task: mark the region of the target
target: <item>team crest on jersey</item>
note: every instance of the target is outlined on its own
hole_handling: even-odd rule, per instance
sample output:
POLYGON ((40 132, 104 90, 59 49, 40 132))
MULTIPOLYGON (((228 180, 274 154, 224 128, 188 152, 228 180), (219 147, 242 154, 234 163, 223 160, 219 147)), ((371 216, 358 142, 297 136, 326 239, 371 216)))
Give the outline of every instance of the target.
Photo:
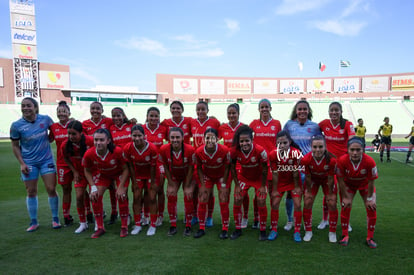
POLYGON ((160 132, 157 136, 158 138, 162 138, 162 134, 160 132))
POLYGON ((324 168, 324 170, 329 170, 329 165, 325 165, 324 168))
POLYGON ((311 133, 311 128, 308 127, 307 130, 308 133, 311 133))
POLYGON ((340 134, 344 134, 345 130, 344 129, 340 129, 339 132, 340 134))
POLYGON ((256 162, 257 161, 255 157, 251 157, 251 162, 256 162))
POLYGON ((145 161, 149 161, 150 160, 150 156, 146 156, 145 159, 145 161))
POLYGON ((107 125, 103 124, 102 123, 101 128, 105 129, 107 127, 105 126, 107 125))
POLYGON ((360 173, 363 175, 365 175, 367 173, 366 169, 361 169, 360 173))
POLYGON ((45 125, 42 123, 38 125, 40 126, 39 127, 43 129, 44 127, 45 129, 45 125))
POLYGON ((129 132, 130 131, 130 127, 128 127, 125 129, 129 132))
POLYGON ((275 126, 271 126, 271 130, 274 131, 275 130, 275 126))
POLYGON ((223 159, 221 158, 217 158, 217 163, 222 163, 223 161, 223 159))
POLYGON ((117 164, 116 163, 116 161, 117 160, 114 159, 110 160, 110 164, 113 165, 117 164))
POLYGON ((183 129, 187 129, 187 125, 185 123, 183 126, 183 129))
POLYGON ((183 159, 184 163, 188 162, 188 158, 184 157, 183 159))

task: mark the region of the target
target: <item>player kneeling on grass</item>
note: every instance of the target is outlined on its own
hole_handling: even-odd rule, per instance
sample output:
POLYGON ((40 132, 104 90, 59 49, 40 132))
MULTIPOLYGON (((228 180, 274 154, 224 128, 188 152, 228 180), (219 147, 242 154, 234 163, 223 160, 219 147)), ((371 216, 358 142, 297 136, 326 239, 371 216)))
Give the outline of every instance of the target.
POLYGON ((81 122, 75 120, 70 122, 67 127, 68 137, 61 145, 62 154, 64 159, 71 171, 70 178, 73 180, 76 191, 77 211, 79 216, 80 226, 75 231, 76 235, 84 231, 88 228, 88 225, 85 213, 85 195, 88 195, 85 191, 88 184, 84 172, 81 162, 86 151, 94 146, 93 137, 89 136, 83 134, 83 128, 81 122))
POLYGON ((339 187, 342 197, 341 222, 342 228, 342 236, 339 243, 346 247, 349 243, 348 226, 353 199, 358 190, 365 204, 367 215, 367 245, 371 248, 376 248, 377 245, 373 238, 377 218, 376 211, 376 197, 374 180, 378 178, 376 163, 372 158, 363 152, 363 143, 361 139, 357 137, 353 137, 348 142, 348 153, 337 160, 337 174, 339 187))
POLYGON ((337 202, 337 187, 334 181, 334 178, 336 166, 336 159, 332 154, 327 151, 325 138, 321 135, 318 135, 311 138, 311 151, 303 157, 300 163, 304 169, 305 177, 305 188, 303 214, 303 219, 306 232, 304 237, 304 241, 310 241, 312 237, 312 207, 320 186, 322 189, 326 199, 329 212, 329 242, 333 243, 337 243, 336 231, 338 216, 338 211, 336 206, 337 202))
POLYGON ((259 240, 263 241, 267 239, 266 231, 267 211, 266 203, 267 189, 266 185, 267 181, 268 167, 268 158, 265 149, 261 146, 253 143, 253 131, 248 125, 243 125, 235 132, 233 140, 233 146, 231 150, 231 157, 232 161, 231 166, 231 173, 235 182, 233 211, 236 230, 231 234, 230 238, 233 240, 239 238, 242 234, 241 224, 242 220, 242 214, 241 207, 245 197, 250 187, 254 187, 256 194, 259 213, 259 223, 260 231, 259 240), (239 163, 241 168, 239 173, 236 172, 237 163, 239 163))
POLYGON ((194 182, 192 179, 195 162, 195 151, 192 146, 184 143, 184 133, 182 129, 177 127, 172 127, 169 132, 169 144, 165 144, 160 148, 159 155, 159 160, 163 165, 168 184, 167 189, 167 194, 168 202, 167 206, 170 220, 170 228, 167 236, 174 236, 177 232, 177 195, 180 185, 183 184, 184 200, 184 208, 186 220, 186 228, 184 232, 184 236, 191 236, 191 224, 193 209, 193 200, 194 182))
POLYGON ((280 202, 285 192, 289 192, 293 200, 294 210, 294 233, 293 237, 295 242, 301 242, 300 230, 302 219, 301 201, 302 193, 302 186, 299 175, 300 166, 299 164, 302 154, 298 146, 291 138, 287 131, 282 131, 277 134, 277 148, 270 153, 269 158, 270 165, 273 175, 273 179, 272 181, 273 187, 271 195, 272 196, 271 223, 272 229, 269 235, 268 240, 274 241, 278 236, 277 228, 279 216, 279 208, 280 202))
POLYGON ((147 233, 148 237, 154 235, 156 232, 157 210, 156 195, 158 191, 160 173, 157 167, 158 151, 155 145, 147 141, 144 129, 141 125, 134 125, 131 132, 132 137, 132 141, 124 146, 124 154, 127 159, 132 182, 132 189, 134 197, 133 206, 135 226, 131 232, 132 235, 137 235, 141 230, 141 213, 144 188, 148 188, 149 192, 150 224, 147 233))
POLYGON ((212 194, 214 185, 217 185, 219 196, 222 224, 222 232, 219 237, 222 239, 228 239, 229 211, 229 189, 231 182, 231 178, 229 177, 230 165, 230 156, 229 149, 225 146, 217 143, 218 139, 218 132, 213 128, 208 128, 204 134, 205 145, 196 149, 197 169, 199 180, 199 201, 198 208, 199 228, 198 232, 194 235, 195 238, 199 238, 205 235, 206 218, 208 201, 212 194))
POLYGON ((114 145, 110 132, 106 129, 101 129, 96 130, 93 136, 95 147, 91 148, 87 150, 82 161, 86 178, 90 186, 90 194, 96 222, 98 227, 97 231, 92 234, 91 238, 98 238, 105 233, 103 222, 103 194, 115 180, 118 187, 116 194, 119 205, 121 220, 121 229, 120 236, 125 238, 128 234, 128 200, 126 194, 128 185, 127 181, 128 177, 128 169, 122 148, 114 145))

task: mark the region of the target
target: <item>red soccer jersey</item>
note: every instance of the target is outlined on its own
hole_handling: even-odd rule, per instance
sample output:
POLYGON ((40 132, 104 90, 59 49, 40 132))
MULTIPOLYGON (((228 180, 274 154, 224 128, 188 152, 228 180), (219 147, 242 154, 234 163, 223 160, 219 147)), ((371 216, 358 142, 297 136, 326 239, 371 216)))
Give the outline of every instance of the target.
POLYGON ((203 174, 210 178, 216 179, 223 178, 225 170, 227 165, 230 164, 230 156, 229 149, 225 145, 217 144, 216 150, 211 156, 206 152, 204 146, 198 148, 196 151, 197 167, 202 167, 203 174))
POLYGON ((277 187, 279 192, 293 190, 295 186, 293 178, 293 171, 297 171, 301 169, 299 163, 302 157, 302 153, 297 149, 291 146, 288 152, 281 152, 281 150, 276 149, 272 151, 269 155, 269 160, 272 172, 278 172, 278 183, 277 187))
POLYGON ((114 124, 110 126, 110 131, 115 145, 122 147, 128 143, 131 142, 131 130, 133 125, 129 123, 125 123, 120 127, 119 127, 115 125, 114 124))
POLYGON ((251 122, 249 126, 254 132, 254 142, 260 145, 265 148, 265 149, 268 154, 276 148, 276 139, 277 133, 281 131, 281 126, 280 121, 275 119, 271 119, 266 123, 259 119, 256 119, 251 122))
POLYGON ((220 123, 217 119, 208 117, 202 124, 198 119, 192 119, 191 122, 191 131, 193 139, 193 145, 196 149, 204 145, 204 134, 207 129, 212 128, 216 129, 218 132, 219 126, 220 128, 220 123))
POLYGON ((175 178, 180 180, 184 180, 186 176, 189 166, 193 166, 196 162, 195 157, 195 149, 190 145, 184 143, 184 157, 181 150, 178 154, 171 151, 171 144, 164 144, 161 148, 159 152, 159 159, 160 163, 166 165, 171 174, 171 176, 175 178))
POLYGON ((368 186, 368 181, 373 180, 378 178, 378 173, 375 161, 374 162, 373 158, 364 153, 360 162, 356 165, 352 163, 348 154, 344 155, 338 159, 337 164, 337 176, 344 178, 344 182, 350 187, 357 190, 366 189, 368 186))
POLYGON ((229 125, 231 124, 227 123, 223 124, 218 128, 219 137, 223 139, 223 144, 229 148, 233 147, 232 146, 234 134, 240 126, 241 126, 244 124, 239 122, 234 128, 229 125))
POLYGON ((153 130, 150 129, 148 125, 148 123, 147 123, 143 125, 143 126, 146 136, 147 141, 148 141, 155 145, 159 149, 160 149, 164 142, 164 140, 167 140, 167 128, 164 126, 160 124, 153 130))
POLYGON ((157 147, 153 144, 147 141, 147 145, 140 151, 135 147, 134 142, 130 142, 123 147, 125 156, 128 162, 129 162, 133 165, 135 173, 135 177, 138 179, 151 179, 151 167, 155 167, 157 162, 158 156, 158 151, 157 147))
POLYGON ((162 123, 160 124, 167 128, 167 139, 168 141, 168 136, 170 129, 174 127, 178 127, 182 129, 184 133, 184 143, 189 144, 190 144, 191 132, 191 122, 192 118, 188 117, 182 117, 182 120, 178 123, 175 122, 171 119, 173 118, 168 119, 164 119, 162 123))
POLYGON ((334 176, 336 167, 336 158, 332 157, 330 159, 329 164, 327 164, 327 160, 325 156, 319 161, 318 161, 312 156, 312 152, 310 152, 304 156, 300 162, 300 166, 303 166, 305 174, 310 174, 311 176, 312 182, 316 183, 321 184, 327 183, 328 176, 334 176))
POLYGON ((104 117, 106 118, 101 118, 101 120, 97 123, 96 123, 90 119, 86 120, 82 122, 83 130, 83 132, 87 135, 92 136, 97 129, 101 128, 105 128, 109 130, 111 125, 113 125, 113 122, 111 118, 104 117))
POLYGON ((338 124, 334 126, 329 119, 325 119, 319 123, 320 128, 324 135, 326 140, 327 150, 333 154, 338 158, 347 153, 347 142, 350 136, 355 135, 355 129, 352 123, 348 121, 346 121, 344 129, 341 129, 340 125, 338 124))
POLYGON ((98 174, 105 177, 114 178, 122 174, 123 169, 122 168, 126 161, 123 152, 122 148, 116 145, 112 154, 108 149, 107 153, 103 157, 97 154, 95 146, 87 150, 82 160, 82 166, 86 168, 90 168, 94 176, 98 174))
POLYGON ((57 160, 56 161, 57 166, 67 166, 66 162, 65 162, 62 154, 61 147, 62 143, 68 138, 67 131, 67 127, 70 122, 70 120, 64 125, 63 125, 59 122, 52 124, 50 128, 50 135, 52 136, 56 143, 57 160))
POLYGON ((231 150, 231 159, 235 160, 241 165, 240 175, 249 180, 256 181, 261 180, 262 176, 262 164, 268 162, 268 157, 266 151, 261 145, 253 144, 252 150, 247 154, 246 154, 239 150, 233 147, 231 150))
MULTIPOLYGON (((80 145, 76 144, 72 144, 73 146, 73 154, 71 155, 67 152, 66 148, 68 140, 65 140, 62 144, 61 149, 62 155, 65 156, 70 159, 70 160, 76 171, 78 171, 80 175, 84 176, 84 170, 82 166, 82 158, 80 150, 80 145)), ((86 148, 87 150, 93 147, 94 147, 94 141, 93 137, 85 135, 85 140, 86 148)))

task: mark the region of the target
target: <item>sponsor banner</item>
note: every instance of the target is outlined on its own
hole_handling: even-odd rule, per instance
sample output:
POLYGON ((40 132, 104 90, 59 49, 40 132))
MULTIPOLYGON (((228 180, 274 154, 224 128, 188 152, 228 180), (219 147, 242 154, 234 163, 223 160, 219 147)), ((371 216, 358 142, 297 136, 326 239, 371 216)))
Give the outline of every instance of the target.
POLYGON ((240 80, 233 80, 229 79, 231 80, 227 80, 227 93, 230 94, 250 94, 251 92, 251 80, 246 79, 240 80))
POLYGON ((13 56, 14 58, 27 59, 37 59, 37 46, 28 45, 18 44, 12 44, 13 56))
POLYGON ((34 30, 36 29, 35 20, 35 16, 31 15, 27 15, 12 13, 11 16, 11 26, 12 28, 28 30, 34 30))
POLYGON ((4 87, 4 81, 3 78, 4 80, 3 75, 3 68, 0 68, 0 87, 4 87))
POLYGON ((256 94, 277 94, 278 92, 278 84, 277 80, 254 80, 254 91, 252 91, 256 94))
POLYGON ((409 75, 405 76, 393 76, 392 79, 392 90, 414 90, 414 75, 409 75))
POLYGON ((34 0, 10 0, 9 5, 11 14, 12 13, 18 13, 22 14, 35 15, 35 13, 34 0))
POLYGON ((302 79, 288 79, 286 80, 280 80, 280 93, 286 94, 290 94, 303 93, 304 91, 304 80, 302 79))
POLYGON ((173 93, 176 94, 197 94, 198 92, 198 80, 196 79, 180 79, 174 78, 173 81, 173 93))
POLYGON ((12 43, 18 44, 35 45, 37 44, 36 39, 36 31, 18 29, 12 28, 11 33, 12 43))
POLYGON ((70 87, 70 79, 69 72, 44 71, 39 71, 40 88, 43 89, 69 89, 70 87))
POLYGON ((222 79, 201 79, 200 82, 200 94, 223 94, 224 96, 225 87, 224 80, 222 79))
POLYGON ((360 87, 359 82, 360 84, 359 78, 343 78, 339 79, 334 79, 334 91, 337 92, 343 93, 348 92, 358 92, 360 91, 360 87))
POLYGON ((389 77, 365 77, 363 78, 362 79, 362 90, 365 92, 388 92, 389 88, 389 77))
POLYGON ((324 93, 331 92, 332 90, 332 84, 331 79, 309 79, 305 82, 307 83, 306 88, 307 86, 307 93, 324 93))

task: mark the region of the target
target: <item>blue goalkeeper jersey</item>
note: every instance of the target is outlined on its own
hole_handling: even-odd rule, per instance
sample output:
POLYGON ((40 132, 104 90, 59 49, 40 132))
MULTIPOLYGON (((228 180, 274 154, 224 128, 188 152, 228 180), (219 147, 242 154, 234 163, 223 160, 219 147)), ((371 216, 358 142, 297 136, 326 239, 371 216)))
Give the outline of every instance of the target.
POLYGON ((22 157, 25 163, 29 165, 35 165, 43 163, 47 161, 53 160, 53 155, 50 144, 49 140, 48 131, 49 127, 53 124, 53 120, 49 116, 37 114, 36 117, 36 121, 30 122, 22 118, 12 123, 10 130, 10 138, 13 140, 19 140, 22 157))
POLYGON ((301 148, 303 155, 304 155, 311 151, 311 138, 316 135, 322 135, 320 128, 318 124, 309 120, 308 120, 302 125, 296 120, 288 120, 284 126, 283 130, 288 131, 291 136, 292 140, 301 148))

